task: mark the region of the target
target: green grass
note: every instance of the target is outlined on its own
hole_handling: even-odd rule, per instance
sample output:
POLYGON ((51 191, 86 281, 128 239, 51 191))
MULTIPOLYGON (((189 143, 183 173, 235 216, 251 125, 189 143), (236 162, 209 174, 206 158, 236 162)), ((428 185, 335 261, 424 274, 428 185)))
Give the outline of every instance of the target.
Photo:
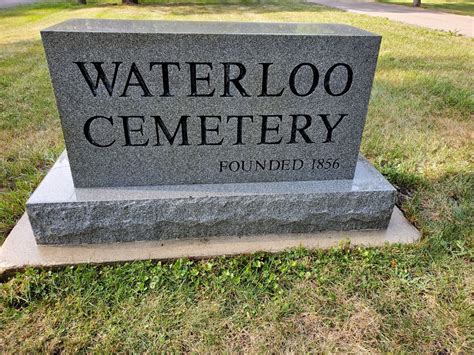
POLYGON ((65 268, 52 271, 28 270, 4 281, 0 289, 0 352, 152 351, 199 352, 373 352, 472 353, 474 349, 473 259, 474 211, 474 152, 473 40, 449 34, 305 4, 249 6, 239 5, 83 6, 50 4, 0 10, 0 226, 4 237, 23 213, 26 199, 63 149, 61 131, 38 30, 71 17, 200 20, 338 22, 354 25, 384 36, 361 150, 390 181, 400 189, 400 205, 405 214, 423 233, 423 241, 410 246, 388 246, 378 249, 341 247, 326 251, 294 250, 275 255, 264 254, 199 261, 180 260, 166 263, 137 262, 123 265, 65 268))
MULTIPOLYGON (((452 13, 462 15, 474 16, 474 0, 421 0, 421 6, 422 8, 438 10, 452 13)), ((376 0, 376 1, 384 3, 394 4, 408 6, 412 6, 413 2, 412 0, 376 0)))

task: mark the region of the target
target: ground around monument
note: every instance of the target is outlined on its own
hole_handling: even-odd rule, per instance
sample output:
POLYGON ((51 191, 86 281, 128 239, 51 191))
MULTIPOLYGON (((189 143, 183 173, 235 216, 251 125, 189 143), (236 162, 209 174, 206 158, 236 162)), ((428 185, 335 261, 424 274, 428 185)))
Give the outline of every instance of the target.
POLYGON ((382 35, 383 39, 361 152, 399 189, 399 205, 404 214, 424 235, 417 244, 366 248, 344 245, 327 250, 295 249, 277 254, 261 254, 196 261, 185 259, 163 263, 137 262, 118 265, 69 267, 55 270, 27 270, 3 280, 0 291, 0 348, 2 352, 153 351, 225 352, 310 351, 472 353, 473 275, 473 138, 472 58, 474 52, 472 39, 393 22, 380 18, 362 16, 308 4, 240 6, 108 6, 34 5, 0 11, 0 231, 4 238, 23 214, 26 200, 64 148, 59 121, 38 30, 69 18, 79 17, 147 19, 320 22, 347 23, 382 35))

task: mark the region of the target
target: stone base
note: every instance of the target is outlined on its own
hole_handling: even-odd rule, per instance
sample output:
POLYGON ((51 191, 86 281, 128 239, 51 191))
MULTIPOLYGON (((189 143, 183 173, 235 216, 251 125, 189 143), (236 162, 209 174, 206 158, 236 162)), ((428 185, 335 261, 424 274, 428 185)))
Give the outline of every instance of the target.
POLYGON ((208 238, 204 239, 172 240, 106 244, 47 246, 37 244, 33 235, 32 228, 25 213, 6 240, 0 250, 0 275, 6 275, 26 267, 50 267, 90 263, 94 264, 133 261, 134 260, 165 260, 183 257, 196 258, 203 258, 224 255, 249 254, 259 251, 278 252, 290 248, 301 246, 308 248, 328 248, 336 246, 342 241, 350 241, 351 245, 381 246, 387 243, 413 243, 420 238, 420 232, 408 222, 399 210, 395 208, 387 229, 382 230, 360 231, 329 231, 310 234, 289 234, 239 237, 233 236, 208 238))
POLYGON ((83 244, 195 238, 206 238, 216 236, 243 236, 273 234, 310 233, 327 230, 349 230, 382 229, 387 227, 393 210, 396 191, 368 161, 360 156, 353 180, 312 181, 199 185, 168 185, 149 187, 103 188, 74 188, 67 156, 63 154, 27 202, 27 212, 38 244, 83 244))

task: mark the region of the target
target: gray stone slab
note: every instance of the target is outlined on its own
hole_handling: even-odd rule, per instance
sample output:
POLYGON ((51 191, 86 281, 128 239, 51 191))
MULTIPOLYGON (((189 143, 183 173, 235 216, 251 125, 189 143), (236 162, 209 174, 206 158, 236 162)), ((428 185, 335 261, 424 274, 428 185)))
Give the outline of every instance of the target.
POLYGON ((279 234, 252 236, 224 236, 196 239, 181 239, 157 241, 118 243, 85 245, 37 245, 27 214, 24 214, 5 241, 0 250, 0 277, 28 267, 39 267, 43 268, 82 264, 97 264, 138 260, 165 260, 185 257, 194 258, 205 258, 223 255, 247 254, 264 251, 273 253, 296 247, 317 248, 328 248, 337 246, 344 241, 349 241, 352 246, 360 245, 367 246, 382 246, 388 243, 412 243, 420 239, 420 233, 414 226, 410 224, 396 206, 387 229, 379 230, 347 231, 329 231, 307 234, 279 234))
POLYGON ((354 175, 381 37, 347 25, 302 23, 258 23, 182 22, 96 20, 70 20, 41 31, 59 111, 75 185, 79 187, 91 187, 279 181, 352 179, 354 175), (98 69, 102 68, 109 81, 108 89, 98 75, 98 69))
POLYGON ((67 157, 64 153, 27 202, 27 211, 38 244, 66 244, 122 242, 141 240, 166 240, 180 238, 204 238, 216 236, 231 236, 298 233, 312 233, 323 230, 383 229, 387 227, 393 210, 396 191, 368 161, 360 156, 353 180, 313 181, 259 183, 221 184, 165 185, 149 187, 95 188, 74 188, 67 157))

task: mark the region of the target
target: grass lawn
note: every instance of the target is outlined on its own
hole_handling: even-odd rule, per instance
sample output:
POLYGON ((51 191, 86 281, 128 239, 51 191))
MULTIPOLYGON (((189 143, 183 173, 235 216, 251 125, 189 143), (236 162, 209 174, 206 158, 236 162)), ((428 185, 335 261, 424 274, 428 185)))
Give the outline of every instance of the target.
POLYGON ((262 21, 299 21, 348 23, 384 36, 361 150, 388 179, 400 189, 399 203, 405 214, 423 233, 423 240, 415 245, 377 248, 350 248, 346 245, 327 251, 293 250, 276 255, 263 254, 198 261, 182 260, 166 263, 135 262, 123 265, 71 267, 52 271, 28 270, 3 281, 0 290, 0 351, 5 353, 46 351, 51 353, 85 351, 107 352, 118 351, 281 352, 331 351, 374 352, 473 353, 474 349, 474 270, 473 266, 474 202, 474 128, 473 67, 474 41, 467 38, 307 4, 282 5, 109 6, 35 5, 0 11, 0 229, 4 238, 24 211, 25 201, 63 149, 61 130, 38 30, 63 20, 75 17, 147 19, 262 21))
MULTIPOLYGON (((474 16, 474 0, 421 0, 421 8, 440 10, 441 11, 462 15, 474 16)), ((375 0, 383 3, 395 4, 399 5, 412 6, 414 0, 375 0)))

